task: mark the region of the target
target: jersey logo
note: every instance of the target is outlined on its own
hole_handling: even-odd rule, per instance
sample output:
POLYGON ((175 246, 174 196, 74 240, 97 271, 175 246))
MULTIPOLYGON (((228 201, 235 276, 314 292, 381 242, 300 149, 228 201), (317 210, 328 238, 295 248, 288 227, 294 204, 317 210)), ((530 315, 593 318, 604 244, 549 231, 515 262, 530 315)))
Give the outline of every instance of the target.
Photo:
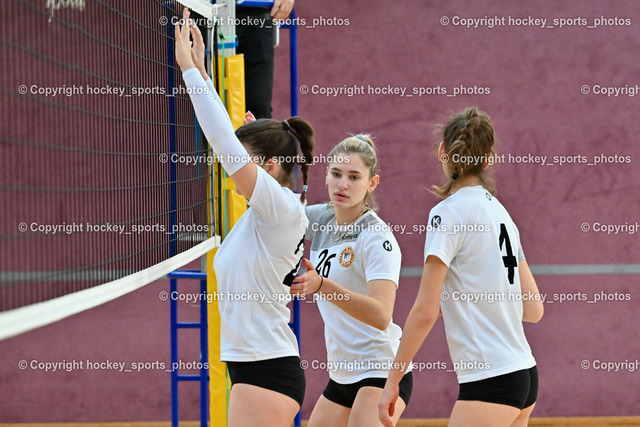
POLYGON ((391 252, 393 248, 392 245, 389 240, 387 240, 383 243, 383 247, 386 251, 391 252))
POLYGON ((436 215, 432 218, 431 222, 431 226, 434 228, 436 228, 440 226, 441 222, 441 217, 437 215, 436 215))
POLYGON ((339 263, 341 267, 346 268, 350 267, 353 263, 355 259, 355 253, 354 249, 350 246, 346 246, 342 251, 339 256, 339 263))

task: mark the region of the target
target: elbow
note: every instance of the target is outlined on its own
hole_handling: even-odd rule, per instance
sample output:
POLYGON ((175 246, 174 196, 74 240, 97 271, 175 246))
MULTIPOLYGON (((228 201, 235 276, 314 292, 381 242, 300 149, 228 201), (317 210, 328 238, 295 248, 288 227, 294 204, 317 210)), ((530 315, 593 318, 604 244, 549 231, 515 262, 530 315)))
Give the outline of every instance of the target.
POLYGON ((544 306, 541 304, 540 303, 539 308, 536 312, 536 314, 532 323, 538 323, 542 318, 544 314, 544 306))
POLYGON ((426 327, 431 328, 436 322, 439 316, 439 311, 432 311, 422 310, 415 313, 416 317, 418 323, 426 327))
POLYGON ((539 303, 534 306, 530 307, 524 311, 523 321, 531 323, 538 323, 542 318, 544 314, 544 305, 541 303, 539 303))
POLYGON ((382 331, 386 330, 389 326, 393 317, 390 315, 384 315, 386 316, 380 316, 370 325, 382 331))
POLYGON ((424 320, 423 318, 422 320, 422 324, 432 327, 436 322, 439 316, 434 316, 428 315, 430 316, 425 316, 424 320))

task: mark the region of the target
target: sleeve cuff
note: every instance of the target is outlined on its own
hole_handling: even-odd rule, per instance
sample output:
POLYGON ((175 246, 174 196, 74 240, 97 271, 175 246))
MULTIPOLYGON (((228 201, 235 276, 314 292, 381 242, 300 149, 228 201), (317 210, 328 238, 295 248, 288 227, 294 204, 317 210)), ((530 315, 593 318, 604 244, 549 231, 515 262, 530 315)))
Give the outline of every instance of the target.
POLYGON ((430 250, 425 256, 424 263, 426 263, 429 256, 434 256, 440 259, 446 266, 448 269, 450 266, 450 261, 452 260, 446 261, 448 259, 441 251, 435 250, 430 250))
POLYGON ((187 70, 182 73, 183 77, 184 78, 188 78, 186 77, 193 75, 195 72, 197 75, 201 75, 200 74, 197 68, 194 67, 187 70))

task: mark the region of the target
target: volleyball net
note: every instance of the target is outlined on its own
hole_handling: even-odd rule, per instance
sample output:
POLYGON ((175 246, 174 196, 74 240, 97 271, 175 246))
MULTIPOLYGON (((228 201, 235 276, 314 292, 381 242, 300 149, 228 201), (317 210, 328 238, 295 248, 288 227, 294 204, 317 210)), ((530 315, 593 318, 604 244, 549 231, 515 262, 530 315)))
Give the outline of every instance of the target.
POLYGON ((219 244, 216 228, 213 157, 201 133, 174 57, 173 25, 181 18, 183 6, 193 9, 192 17, 211 17, 212 5, 202 0, 180 2, 151 0, 128 2, 69 0, 12 0, 3 4, 3 24, 0 29, 0 55, 3 59, 0 77, 0 104, 3 112, 0 146, 1 199, 0 250, 0 339, 10 337, 96 306, 141 287, 198 258, 219 244))

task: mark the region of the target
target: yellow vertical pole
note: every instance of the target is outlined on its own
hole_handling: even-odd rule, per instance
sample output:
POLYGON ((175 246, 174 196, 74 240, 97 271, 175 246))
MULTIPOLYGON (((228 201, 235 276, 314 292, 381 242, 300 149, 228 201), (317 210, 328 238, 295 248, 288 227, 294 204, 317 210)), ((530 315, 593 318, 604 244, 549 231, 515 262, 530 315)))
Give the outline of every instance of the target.
MULTIPOLYGON (((208 309, 208 335, 209 357, 209 381, 210 415, 210 427, 227 427, 227 395, 228 385, 226 368, 226 364, 220 361, 220 319, 217 298, 209 298, 208 309)), ((217 291, 217 284, 215 274, 213 271, 213 259, 217 250, 217 248, 208 253, 206 258, 207 266, 207 290, 209 295, 216 295, 217 291)))
MULTIPOLYGON (((210 302, 208 306, 209 344, 209 353, 210 427, 227 427, 227 416, 228 396, 230 385, 227 377, 226 364, 220 361, 220 320, 218 302, 218 297, 225 298, 218 291, 215 273, 213 269, 213 259, 217 248, 207 254, 207 288, 209 294, 214 294, 217 298, 209 298, 210 302)), ((245 112, 244 69, 244 60, 243 55, 234 55, 222 58, 219 62, 220 68, 217 74, 219 81, 218 88, 224 88, 227 109, 232 122, 236 129, 242 125, 245 112)), ((246 200, 235 193, 235 186, 230 178, 224 176, 220 187, 216 178, 215 197, 223 200, 222 223, 217 231, 223 238, 246 210, 246 200)))

